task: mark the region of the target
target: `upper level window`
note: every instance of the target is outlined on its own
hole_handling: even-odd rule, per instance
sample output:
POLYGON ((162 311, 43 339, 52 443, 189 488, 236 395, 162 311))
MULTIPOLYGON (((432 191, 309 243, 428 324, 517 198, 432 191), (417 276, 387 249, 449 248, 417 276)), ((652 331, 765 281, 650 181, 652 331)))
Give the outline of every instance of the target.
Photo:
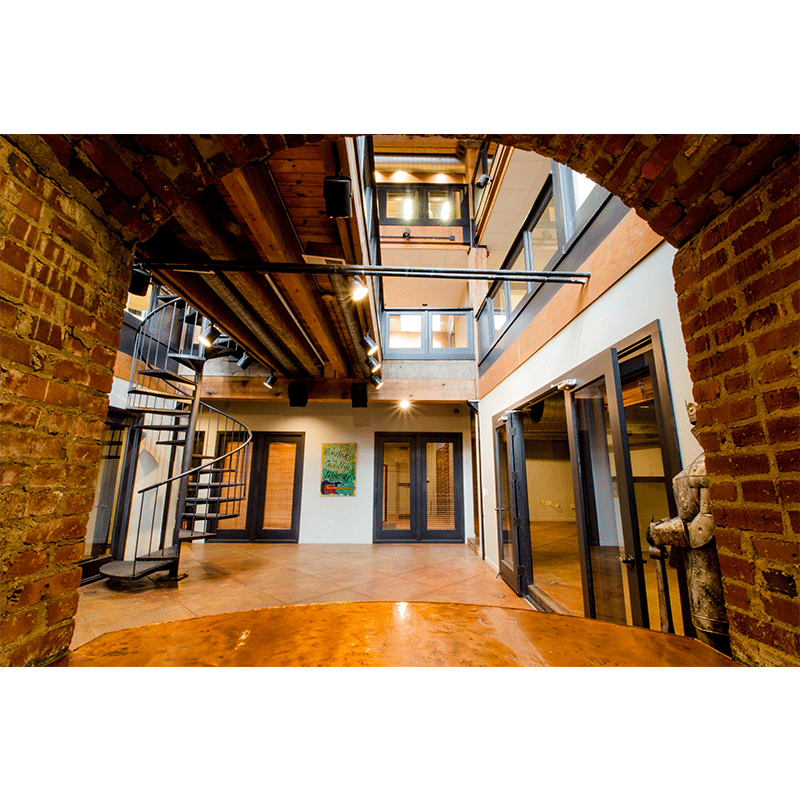
POLYGON ((471 360, 474 354, 471 311, 467 309, 390 309, 382 313, 382 338, 385 344, 383 353, 385 359, 438 359, 471 360))
POLYGON ((461 185, 447 184, 379 184, 377 188, 380 223, 386 225, 421 225, 462 226, 468 224, 465 187, 461 185))
POLYGON ((610 196, 609 192, 598 185, 582 174, 573 171, 563 165, 553 163, 554 195, 562 219, 561 245, 563 250, 567 249, 582 231, 610 196))

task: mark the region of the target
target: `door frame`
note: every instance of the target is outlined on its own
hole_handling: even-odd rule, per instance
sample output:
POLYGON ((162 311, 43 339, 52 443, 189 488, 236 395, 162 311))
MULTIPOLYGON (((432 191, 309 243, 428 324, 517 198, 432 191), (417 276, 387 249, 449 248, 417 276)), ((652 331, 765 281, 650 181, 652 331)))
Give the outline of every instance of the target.
POLYGON ((462 432, 430 433, 426 432, 406 433, 391 433, 375 432, 375 465, 374 488, 373 543, 461 543, 465 542, 462 432), (427 482, 422 481, 421 476, 425 475, 425 445, 429 442, 449 442, 453 444, 453 484, 455 529, 449 530, 436 530, 432 535, 423 522, 427 516, 427 482), (410 525, 408 529, 394 530, 384 530, 381 525, 383 506, 383 445, 387 442, 410 442, 410 525))

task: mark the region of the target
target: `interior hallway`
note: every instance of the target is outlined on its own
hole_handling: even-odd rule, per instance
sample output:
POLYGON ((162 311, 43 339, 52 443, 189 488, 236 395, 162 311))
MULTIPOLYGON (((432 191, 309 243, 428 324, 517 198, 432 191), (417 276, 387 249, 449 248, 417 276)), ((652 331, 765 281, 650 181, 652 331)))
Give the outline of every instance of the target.
POLYGON ((189 576, 178 582, 160 582, 145 578, 128 585, 110 585, 108 579, 81 587, 72 650, 102 634, 131 627, 233 611, 287 605, 352 601, 413 601, 469 603, 532 610, 530 603, 515 595, 494 569, 465 544, 296 544, 194 543, 183 545, 180 573, 189 576))

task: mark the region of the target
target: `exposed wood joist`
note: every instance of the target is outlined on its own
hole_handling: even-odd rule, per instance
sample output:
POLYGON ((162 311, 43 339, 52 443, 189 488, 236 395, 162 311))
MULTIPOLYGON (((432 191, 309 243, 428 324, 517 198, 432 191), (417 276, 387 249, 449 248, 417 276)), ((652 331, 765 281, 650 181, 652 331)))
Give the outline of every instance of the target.
MULTIPOLYGON (((291 222, 288 218, 280 196, 274 184, 258 164, 232 171, 222 182, 240 217, 246 224, 265 261, 302 261, 303 252, 291 222)), ((309 333, 318 344, 322 352, 338 374, 345 376, 349 375, 348 359, 332 332, 327 319, 327 314, 317 298, 307 277, 299 274, 276 276, 274 280, 306 325, 309 333)))

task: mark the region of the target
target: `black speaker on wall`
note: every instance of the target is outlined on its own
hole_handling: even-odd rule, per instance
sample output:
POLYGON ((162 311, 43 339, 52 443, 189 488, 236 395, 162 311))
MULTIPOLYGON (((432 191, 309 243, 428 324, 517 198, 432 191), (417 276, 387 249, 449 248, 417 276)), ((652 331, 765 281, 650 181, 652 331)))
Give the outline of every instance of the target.
POLYGON ((302 382, 294 382, 289 384, 288 389, 290 407, 306 407, 308 400, 307 384, 302 382))
POLYGON ((367 395, 367 387, 366 383, 355 383, 351 385, 351 406, 354 408, 366 408, 368 404, 367 395))

